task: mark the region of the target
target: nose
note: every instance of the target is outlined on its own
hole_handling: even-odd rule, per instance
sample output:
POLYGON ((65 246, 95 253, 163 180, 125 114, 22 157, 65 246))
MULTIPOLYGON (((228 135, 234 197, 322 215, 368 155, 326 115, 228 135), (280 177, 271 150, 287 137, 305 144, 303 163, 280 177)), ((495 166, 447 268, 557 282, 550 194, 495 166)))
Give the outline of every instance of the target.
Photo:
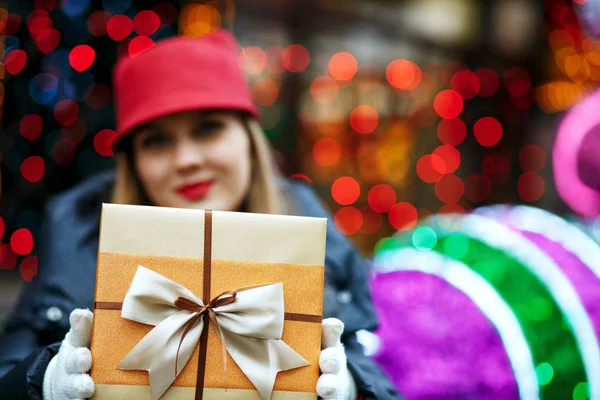
POLYGON ((205 161, 205 155, 202 148, 196 144, 191 141, 184 140, 177 144, 175 154, 175 164, 176 168, 180 171, 186 171, 192 169, 197 168, 203 165, 205 161))

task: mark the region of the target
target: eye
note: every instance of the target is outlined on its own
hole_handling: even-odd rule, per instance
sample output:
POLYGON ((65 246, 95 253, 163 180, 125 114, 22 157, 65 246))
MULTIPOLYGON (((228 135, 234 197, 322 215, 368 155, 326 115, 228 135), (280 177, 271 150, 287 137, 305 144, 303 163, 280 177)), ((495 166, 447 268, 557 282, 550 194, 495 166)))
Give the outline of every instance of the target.
POLYGON ((208 119, 203 121, 202 121, 196 130, 195 135, 200 137, 209 135, 217 133, 223 129, 225 125, 222 121, 215 119, 208 119))
POLYGON ((153 133, 144 134, 140 139, 140 143, 142 148, 159 148, 165 146, 170 142, 168 136, 159 132, 151 132, 153 133))

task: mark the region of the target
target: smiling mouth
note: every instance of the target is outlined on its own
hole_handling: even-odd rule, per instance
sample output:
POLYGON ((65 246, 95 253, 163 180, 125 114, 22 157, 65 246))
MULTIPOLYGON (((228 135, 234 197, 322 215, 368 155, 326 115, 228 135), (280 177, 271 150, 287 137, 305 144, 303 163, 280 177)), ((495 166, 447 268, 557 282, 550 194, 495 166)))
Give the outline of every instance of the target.
POLYGON ((214 181, 201 181, 197 182, 180 186, 176 191, 179 195, 187 199, 192 200, 197 200, 202 198, 206 196, 209 192, 213 185, 214 181))

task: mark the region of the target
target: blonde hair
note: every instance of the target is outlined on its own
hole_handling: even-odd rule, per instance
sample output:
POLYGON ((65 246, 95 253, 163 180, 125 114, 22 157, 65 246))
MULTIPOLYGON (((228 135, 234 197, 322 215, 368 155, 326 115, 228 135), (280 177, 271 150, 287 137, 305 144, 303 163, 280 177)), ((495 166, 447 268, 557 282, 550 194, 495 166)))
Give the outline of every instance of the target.
MULTIPOLYGON (((290 204, 282 187, 282 178, 277 168, 271 147, 258 121, 250 116, 241 115, 242 121, 250 138, 252 166, 250 189, 243 203, 247 212, 270 214, 288 214, 292 212, 290 204)), ((131 150, 117 154, 116 179, 112 195, 112 202, 118 204, 145 205, 152 205, 135 171, 131 150)))

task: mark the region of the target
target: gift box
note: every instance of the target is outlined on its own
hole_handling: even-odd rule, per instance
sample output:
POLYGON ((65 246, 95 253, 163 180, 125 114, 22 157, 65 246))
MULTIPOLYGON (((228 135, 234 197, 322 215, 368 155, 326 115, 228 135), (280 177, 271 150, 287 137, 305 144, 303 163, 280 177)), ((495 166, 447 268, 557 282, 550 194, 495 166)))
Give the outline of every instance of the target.
POLYGON ((93 364, 90 374, 96 385, 94 399, 159 399, 163 400, 204 399, 317 399, 315 389, 319 374, 325 250, 326 219, 317 218, 125 205, 104 204, 102 209, 96 283, 94 318, 91 345, 93 364))

